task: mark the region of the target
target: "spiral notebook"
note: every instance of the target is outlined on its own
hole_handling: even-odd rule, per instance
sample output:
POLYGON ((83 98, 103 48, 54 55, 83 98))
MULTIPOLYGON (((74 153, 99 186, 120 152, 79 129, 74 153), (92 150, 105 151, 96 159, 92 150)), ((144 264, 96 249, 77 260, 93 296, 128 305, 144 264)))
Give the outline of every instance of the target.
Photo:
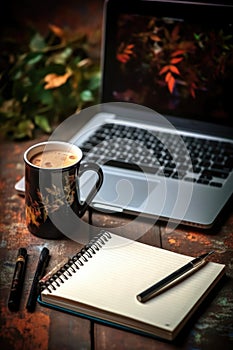
POLYGON ((193 258, 141 243, 102 230, 98 235, 89 242, 81 251, 76 254, 61 268, 46 280, 42 285, 42 291, 38 301, 43 305, 84 317, 107 324, 155 337, 171 340, 175 338, 183 326, 224 273, 224 265, 216 263, 209 262, 196 272, 175 286, 143 304, 137 300, 136 295, 189 261, 193 258))

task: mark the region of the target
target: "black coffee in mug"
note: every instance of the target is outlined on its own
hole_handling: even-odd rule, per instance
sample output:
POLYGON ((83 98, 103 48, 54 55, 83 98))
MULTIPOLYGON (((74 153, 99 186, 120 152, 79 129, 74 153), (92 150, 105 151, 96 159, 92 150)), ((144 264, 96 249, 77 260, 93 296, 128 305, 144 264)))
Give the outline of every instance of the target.
POLYGON ((82 157, 82 150, 75 145, 64 142, 56 141, 49 141, 37 144, 29 148, 24 154, 25 168, 25 192, 26 220, 27 226, 30 232, 42 238, 49 238, 54 239, 66 236, 70 236, 70 230, 78 230, 78 223, 86 211, 90 203, 101 187, 103 180, 103 173, 100 167, 94 163, 81 163, 82 157), (85 201, 81 202, 80 197, 80 177, 87 171, 91 171, 97 173, 97 178, 94 185, 90 190, 88 195, 85 201))

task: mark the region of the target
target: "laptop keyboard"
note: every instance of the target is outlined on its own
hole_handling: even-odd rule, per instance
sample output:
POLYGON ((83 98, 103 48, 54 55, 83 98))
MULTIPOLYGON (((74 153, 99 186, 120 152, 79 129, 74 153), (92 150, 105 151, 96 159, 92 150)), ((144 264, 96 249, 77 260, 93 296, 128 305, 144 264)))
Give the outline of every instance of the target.
POLYGON ((184 150, 184 146, 178 147, 180 136, 163 132, 153 132, 140 128, 109 123, 99 127, 91 137, 80 146, 84 154, 85 160, 97 162, 102 165, 107 165, 115 167, 144 172, 186 181, 196 182, 205 185, 220 187, 227 178, 232 170, 233 166, 233 144, 229 142, 224 142, 187 136, 181 136, 185 144, 188 151, 189 155, 184 150))

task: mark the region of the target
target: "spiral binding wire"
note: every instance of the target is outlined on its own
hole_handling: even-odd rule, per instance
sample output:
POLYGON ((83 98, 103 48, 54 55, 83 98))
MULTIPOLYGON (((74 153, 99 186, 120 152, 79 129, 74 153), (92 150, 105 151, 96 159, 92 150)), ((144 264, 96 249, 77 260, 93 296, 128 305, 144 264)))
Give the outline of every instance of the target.
POLYGON ((111 235, 109 232, 101 230, 99 234, 94 237, 76 254, 71 258, 59 269, 50 277, 44 282, 40 284, 40 290, 42 291, 46 289, 51 293, 59 287, 66 280, 67 280, 75 273, 105 245, 111 237, 111 235))

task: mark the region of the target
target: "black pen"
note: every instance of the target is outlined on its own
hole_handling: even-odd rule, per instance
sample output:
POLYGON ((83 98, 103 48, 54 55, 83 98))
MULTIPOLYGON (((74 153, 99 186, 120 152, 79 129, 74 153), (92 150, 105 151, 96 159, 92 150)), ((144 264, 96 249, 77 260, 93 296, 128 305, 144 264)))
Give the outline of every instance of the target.
POLYGON ((136 296, 136 297, 139 301, 143 303, 154 297, 162 292, 166 289, 174 285, 174 282, 178 283, 177 282, 180 277, 185 277, 186 272, 192 272, 193 269, 196 269, 203 265, 206 261, 206 258, 213 253, 215 252, 213 251, 210 252, 199 256, 199 257, 195 258, 188 263, 169 275, 160 281, 156 283, 147 289, 136 296))
POLYGON ((33 312, 35 308, 39 290, 39 281, 44 274, 46 266, 48 265, 49 257, 49 251, 48 249, 44 247, 41 252, 36 270, 33 280, 31 288, 26 307, 28 311, 33 312))
POLYGON ((27 250, 24 248, 20 248, 18 251, 15 268, 13 276, 11 288, 8 303, 8 308, 12 311, 18 311, 21 297, 23 284, 25 275, 27 259, 27 250))

